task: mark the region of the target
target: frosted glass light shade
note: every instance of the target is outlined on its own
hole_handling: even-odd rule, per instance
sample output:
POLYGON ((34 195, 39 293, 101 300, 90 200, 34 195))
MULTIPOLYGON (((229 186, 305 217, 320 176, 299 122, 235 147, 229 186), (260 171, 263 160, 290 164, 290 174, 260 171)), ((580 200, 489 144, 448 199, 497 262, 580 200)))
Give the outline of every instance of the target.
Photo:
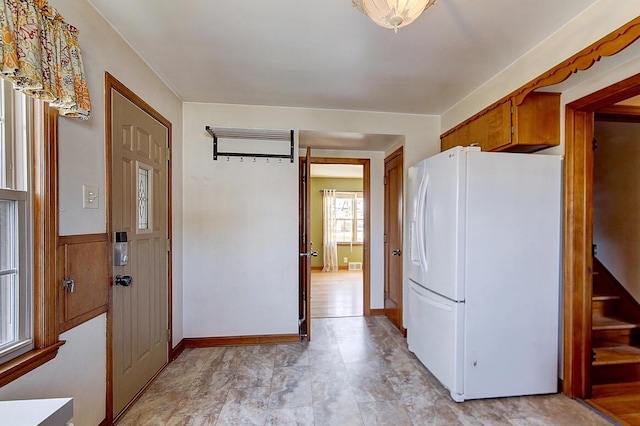
POLYGON ((422 12, 435 3, 435 0, 352 0, 352 4, 362 12, 368 16, 377 24, 386 28, 393 29, 397 32, 398 29, 411 23, 420 16, 422 12))

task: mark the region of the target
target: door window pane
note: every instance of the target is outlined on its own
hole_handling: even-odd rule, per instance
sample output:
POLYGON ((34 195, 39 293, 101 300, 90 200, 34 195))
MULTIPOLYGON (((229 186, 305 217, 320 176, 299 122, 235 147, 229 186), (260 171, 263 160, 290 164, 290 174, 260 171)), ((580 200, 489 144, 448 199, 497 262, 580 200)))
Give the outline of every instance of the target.
POLYGON ((150 167, 140 163, 138 163, 137 168, 137 227, 138 231, 150 231, 152 227, 151 223, 152 219, 151 215, 152 201, 152 175, 153 169, 150 167))

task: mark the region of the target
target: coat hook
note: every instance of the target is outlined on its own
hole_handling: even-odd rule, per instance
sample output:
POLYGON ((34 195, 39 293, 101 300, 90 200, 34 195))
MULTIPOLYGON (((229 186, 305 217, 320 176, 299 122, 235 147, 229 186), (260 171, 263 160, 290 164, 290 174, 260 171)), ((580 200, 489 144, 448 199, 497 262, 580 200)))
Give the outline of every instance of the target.
POLYGON ((253 160, 254 164, 256 162, 256 158, 254 156, 253 160))
POLYGON ((230 160, 230 158, 228 155, 226 159, 227 159, 227 162, 231 161, 230 160))
POLYGON ((266 162, 269 163, 269 158, 268 159, 267 157, 266 162))
POLYGON ((282 159, 279 159, 278 162, 281 163, 282 163, 282 159))
POLYGON ((240 157, 240 162, 243 162, 243 157, 240 157))

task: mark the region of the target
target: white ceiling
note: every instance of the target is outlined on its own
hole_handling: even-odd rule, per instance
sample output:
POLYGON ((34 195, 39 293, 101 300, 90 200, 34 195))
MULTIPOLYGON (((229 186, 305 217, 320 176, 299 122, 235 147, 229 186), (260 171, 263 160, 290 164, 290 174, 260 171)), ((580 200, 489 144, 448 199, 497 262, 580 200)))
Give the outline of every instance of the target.
POLYGON ((188 2, 169 0, 89 0, 183 101, 395 112, 401 113, 440 114, 592 4, 596 0, 440 0, 411 25, 401 29, 398 34, 378 26, 351 6, 350 0, 192 0, 188 2))

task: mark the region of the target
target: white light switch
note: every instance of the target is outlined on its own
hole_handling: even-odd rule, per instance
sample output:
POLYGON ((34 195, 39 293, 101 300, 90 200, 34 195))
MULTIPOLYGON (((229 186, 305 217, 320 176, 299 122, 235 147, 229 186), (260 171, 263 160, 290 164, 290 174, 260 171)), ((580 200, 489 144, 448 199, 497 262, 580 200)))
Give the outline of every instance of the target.
POLYGON ((99 189, 97 186, 89 185, 83 185, 83 209, 97 209, 99 206, 99 189))

